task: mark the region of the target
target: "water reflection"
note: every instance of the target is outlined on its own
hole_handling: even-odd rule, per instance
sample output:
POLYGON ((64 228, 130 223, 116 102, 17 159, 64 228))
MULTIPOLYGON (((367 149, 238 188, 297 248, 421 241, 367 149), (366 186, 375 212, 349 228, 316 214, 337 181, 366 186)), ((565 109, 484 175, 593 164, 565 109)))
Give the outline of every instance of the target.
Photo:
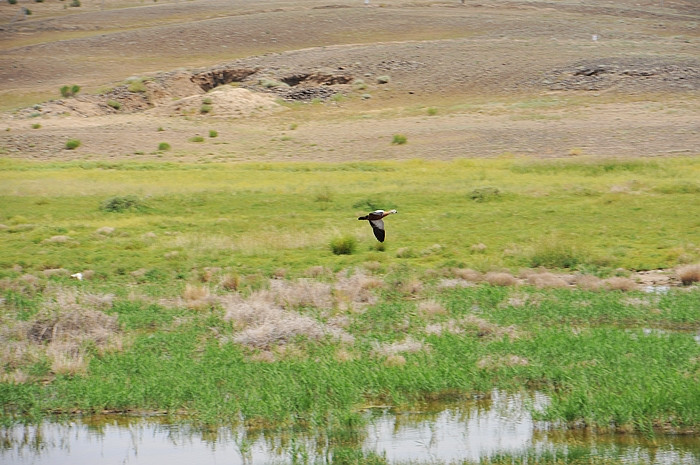
POLYGON ((585 447, 595 455, 619 459, 633 464, 700 464, 700 437, 659 436, 652 441, 636 435, 596 435, 558 430, 551 425, 534 423, 529 412, 545 406, 548 398, 540 394, 516 395, 495 391, 488 397, 475 401, 422 406, 417 412, 394 412, 389 409, 368 409, 363 413, 366 423, 353 432, 298 428, 267 430, 231 427, 203 430, 186 423, 172 423, 164 417, 103 416, 77 419, 64 423, 45 422, 39 425, 19 426, 0 430, 0 463, 16 465, 35 464, 189 464, 193 463, 260 464, 287 463, 330 463, 339 447, 383 454, 389 463, 444 463, 467 460, 475 462, 497 453, 506 453, 516 456, 534 451, 564 450, 568 447, 585 447))

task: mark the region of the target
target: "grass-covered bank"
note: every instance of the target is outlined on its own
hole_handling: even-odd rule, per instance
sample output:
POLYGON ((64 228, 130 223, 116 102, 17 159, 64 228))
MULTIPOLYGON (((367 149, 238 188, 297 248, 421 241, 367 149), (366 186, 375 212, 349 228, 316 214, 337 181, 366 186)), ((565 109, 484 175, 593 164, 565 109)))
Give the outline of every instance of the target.
POLYGON ((629 270, 678 267, 698 262, 698 158, 647 160, 584 160, 536 161, 521 159, 405 163, 186 165, 173 164, 29 163, 4 160, 0 165, 1 312, 0 395, 4 422, 38 418, 48 413, 157 410, 185 414, 202 423, 249 421, 346 425, 357 421, 357 408, 379 402, 402 406, 424 399, 498 390, 536 389, 552 398, 542 418, 603 429, 695 431, 700 423, 699 346, 694 336, 700 324, 698 286, 641 290, 629 270), (374 208, 397 208, 400 213, 387 220, 387 243, 380 247, 358 215, 374 208), (356 245, 346 254, 334 254, 329 244, 337 237, 356 245), (81 271, 82 281, 69 277, 81 271))

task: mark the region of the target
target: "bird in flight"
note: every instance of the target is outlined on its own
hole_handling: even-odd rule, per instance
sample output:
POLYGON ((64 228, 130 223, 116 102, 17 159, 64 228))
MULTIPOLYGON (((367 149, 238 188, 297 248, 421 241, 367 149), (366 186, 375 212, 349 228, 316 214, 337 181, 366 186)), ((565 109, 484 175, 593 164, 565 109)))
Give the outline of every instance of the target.
POLYGON ((391 214, 397 213, 397 210, 390 210, 385 212, 384 210, 376 210, 364 216, 358 218, 358 220, 368 220, 373 230, 375 236, 379 242, 384 242, 385 236, 385 228, 383 218, 391 214))

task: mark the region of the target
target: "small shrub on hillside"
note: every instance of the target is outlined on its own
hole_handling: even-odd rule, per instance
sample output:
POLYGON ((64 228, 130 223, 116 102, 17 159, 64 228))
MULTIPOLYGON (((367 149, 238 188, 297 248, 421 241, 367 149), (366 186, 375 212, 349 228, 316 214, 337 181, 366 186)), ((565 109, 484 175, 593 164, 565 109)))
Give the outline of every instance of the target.
POLYGON ((208 104, 202 104, 200 108, 200 113, 205 114, 207 114, 211 112, 213 108, 212 105, 208 104))
POLYGON ((116 110, 119 110, 121 107, 121 103, 120 103, 117 101, 113 100, 109 100, 107 103, 108 106, 116 110))
POLYGON ((17 0, 8 0, 8 3, 12 5, 13 5, 17 4, 17 0))
POLYGON ((76 85, 68 86, 61 86, 60 91, 62 97, 66 98, 77 95, 78 94, 80 90, 80 86, 76 85))
POLYGON ((117 196, 104 200, 100 206, 100 210, 108 212, 123 212, 128 210, 139 209, 143 208, 145 205, 141 199, 136 196, 130 195, 128 196, 117 196))
POLYGON ((218 132, 214 130, 210 130, 209 132, 209 136, 210 138, 214 138, 218 137, 218 132))
POLYGON ((377 83, 382 84, 386 84, 390 82, 390 77, 387 75, 384 75, 377 77, 377 83))
POLYGON ((73 150, 79 147, 81 144, 80 140, 74 139, 70 139, 65 143, 65 148, 69 150, 73 150))
POLYGON ((72 2, 70 4, 71 7, 80 7, 81 5, 81 4, 80 0, 72 0, 72 2))
POLYGON ((330 245, 331 251, 336 255, 349 255, 354 253, 357 247, 357 242, 355 238, 351 236, 345 236, 332 239, 330 245))
POLYGON ((171 149, 171 147, 169 143, 165 142, 161 142, 160 144, 159 142, 158 149, 160 151, 167 151, 171 149))
POLYGON ((392 139, 392 144, 395 145, 402 145, 407 143, 407 138, 405 135, 401 134, 395 134, 392 139))
POLYGON ((146 92, 146 87, 143 79, 136 79, 132 81, 131 81, 128 86, 128 91, 130 92, 137 93, 141 93, 146 92))
POLYGON ((41 128, 41 124, 37 123, 32 124, 32 129, 37 129, 41 128))
POLYGON ((204 142, 204 138, 201 136, 194 136, 188 140, 191 142, 195 142, 197 143, 204 142))
POLYGON ((430 116, 435 116, 438 112, 437 108, 431 107, 430 106, 427 110, 427 114, 430 116))

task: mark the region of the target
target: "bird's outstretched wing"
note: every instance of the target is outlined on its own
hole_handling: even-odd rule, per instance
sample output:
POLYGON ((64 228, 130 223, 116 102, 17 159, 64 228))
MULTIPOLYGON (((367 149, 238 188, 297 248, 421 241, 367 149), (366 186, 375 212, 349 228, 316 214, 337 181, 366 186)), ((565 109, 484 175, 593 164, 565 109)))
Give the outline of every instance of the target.
POLYGON ((377 219, 375 220, 370 220, 369 222, 372 227, 374 234, 378 241, 383 242, 385 238, 385 234, 384 223, 382 219, 377 219))

